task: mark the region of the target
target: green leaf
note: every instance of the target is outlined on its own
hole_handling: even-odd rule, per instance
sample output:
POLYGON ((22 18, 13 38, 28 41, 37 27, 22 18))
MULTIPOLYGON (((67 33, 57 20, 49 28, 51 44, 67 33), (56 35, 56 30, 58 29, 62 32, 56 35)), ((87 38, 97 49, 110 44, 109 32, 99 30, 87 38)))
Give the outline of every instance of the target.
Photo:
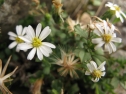
POLYGON ((106 58, 104 56, 100 55, 93 55, 92 57, 95 62, 99 65, 105 61, 106 61, 106 58))
POLYGON ((49 74, 50 72, 50 67, 45 67, 43 70, 44 75, 45 74, 49 74))
POLYGON ((125 82, 121 83, 123 82, 120 82, 121 86, 126 90, 126 80, 125 82))
POLYGON ((74 50, 75 55, 78 57, 79 57, 80 48, 79 50, 78 48, 74 50))
POLYGON ((99 65, 102 63, 97 57, 93 57, 94 61, 99 65))
POLYGON ((115 18, 112 23, 115 24, 121 20, 119 18, 115 18))
POLYGON ((79 24, 75 26, 74 29, 76 33, 77 34, 81 36, 82 37, 83 37, 87 38, 88 36, 88 34, 85 30, 81 29, 80 25, 79 24))
POLYGON ((54 80, 53 82, 52 80, 52 84, 51 87, 54 88, 52 89, 58 93, 53 93, 56 94, 60 94, 62 87, 62 82, 59 80, 54 80))
POLYGON ((12 54, 11 53, 10 49, 6 48, 5 51, 6 54, 8 55, 12 54))
POLYGON ((104 55, 104 52, 102 48, 98 48, 100 49, 95 50, 95 53, 99 55, 104 55))
POLYGON ((43 69, 43 73, 45 74, 49 74, 50 72, 51 64, 44 59, 43 61, 45 62, 42 63, 43 69))
POLYGON ((55 94, 60 94, 54 89, 52 89, 52 93, 55 94))
POLYGON ((102 16, 101 18, 104 20, 109 19, 110 20, 111 19, 114 14, 115 16, 115 12, 112 10, 107 10, 102 16))
POLYGON ((94 5, 96 6, 100 6, 101 2, 101 0, 94 0, 94 5))
POLYGON ((95 57, 101 61, 101 62, 106 61, 106 58, 104 56, 100 55, 95 55, 95 57))
POLYGON ((111 85, 115 88, 118 86, 119 82, 119 80, 115 77, 113 77, 111 81, 111 85))
POLYGON ((85 53, 82 49, 79 53, 79 56, 82 63, 84 60, 85 53))
POLYGON ((87 52, 85 52, 84 61, 90 61, 91 59, 91 54, 87 52))
POLYGON ((77 84, 73 84, 75 85, 72 85, 67 94, 76 94, 79 90, 79 88, 77 84))
POLYGON ((4 2, 4 0, 0 0, 0 7, 4 2))

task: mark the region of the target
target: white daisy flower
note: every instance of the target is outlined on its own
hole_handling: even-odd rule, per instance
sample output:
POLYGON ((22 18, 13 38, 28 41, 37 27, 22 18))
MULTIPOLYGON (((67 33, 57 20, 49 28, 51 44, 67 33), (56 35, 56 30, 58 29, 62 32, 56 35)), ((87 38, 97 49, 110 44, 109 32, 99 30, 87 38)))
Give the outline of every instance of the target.
POLYGON ((95 47, 95 49, 97 49, 103 46, 104 47, 104 51, 107 52, 109 52, 110 55, 111 53, 116 51, 116 46, 112 43, 115 42, 119 43, 123 40, 121 38, 117 38, 116 35, 116 33, 114 33, 114 29, 115 31, 116 29, 114 25, 108 26, 107 22, 106 22, 104 19, 103 24, 95 24, 96 28, 93 32, 100 37, 98 38, 92 39, 92 43, 97 44, 95 47))
POLYGON ((105 66, 103 66, 107 63, 104 61, 98 68, 97 65, 94 61, 89 61, 91 62, 87 64, 88 69, 89 70, 85 72, 85 75, 91 75, 92 77, 91 81, 92 80, 94 82, 98 82, 100 80, 98 79, 102 77, 100 76, 105 76, 105 72, 106 74, 105 70, 105 66))
POLYGON ((16 28, 16 32, 17 34, 14 33, 10 31, 11 32, 8 32, 9 37, 10 35, 9 39, 14 41, 9 45, 9 49, 11 49, 15 47, 16 46, 17 46, 16 49, 17 52, 21 51, 20 50, 18 47, 19 44, 25 42, 23 40, 18 37, 20 36, 24 36, 26 33, 26 27, 23 29, 22 25, 17 25, 16 28))
POLYGON ((124 22, 123 16, 125 19, 126 17, 126 15, 125 14, 117 4, 114 4, 110 2, 109 2, 104 6, 110 7, 110 10, 116 11, 115 12, 116 17, 120 19, 122 23, 123 22, 124 22))
POLYGON ((29 60, 33 59, 34 56, 37 51, 37 55, 40 60, 44 59, 43 58, 43 55, 47 57, 48 57, 51 52, 52 54, 52 49, 50 48, 56 48, 55 45, 52 44, 47 42, 43 42, 43 41, 51 32, 51 28, 50 30, 49 26, 45 27, 41 33, 42 25, 39 23, 37 26, 36 30, 36 34, 33 29, 30 25, 27 27, 26 37, 21 36, 20 38, 25 41, 25 43, 21 43, 19 46, 20 49, 23 50, 27 50, 32 48, 32 49, 28 55, 27 58, 29 60))

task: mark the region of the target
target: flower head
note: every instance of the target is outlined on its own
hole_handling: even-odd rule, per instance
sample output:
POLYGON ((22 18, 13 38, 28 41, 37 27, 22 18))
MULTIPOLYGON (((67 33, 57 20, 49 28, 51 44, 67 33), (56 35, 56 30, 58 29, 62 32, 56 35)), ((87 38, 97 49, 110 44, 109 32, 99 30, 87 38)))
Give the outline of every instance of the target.
POLYGON ((16 34, 12 32, 8 32, 9 37, 10 35, 9 39, 15 41, 13 42, 9 45, 9 46, 10 49, 14 48, 17 44, 16 51, 19 52, 20 50, 18 47, 19 44, 25 42, 20 38, 18 37, 20 36, 24 36, 26 32, 26 26, 23 30, 23 27, 21 25, 17 25, 16 28, 16 33, 18 34, 16 34))
POLYGON ((7 79, 12 75, 13 75, 15 71, 16 71, 18 67, 15 68, 12 72, 5 75, 6 70, 11 58, 10 56, 6 64, 3 69, 2 71, 2 61, 0 59, 0 88, 3 94, 8 94, 6 93, 11 94, 12 94, 4 84, 4 82, 8 82, 13 80, 11 79, 7 79))
POLYGON ((58 71, 61 75, 62 76, 67 76, 65 75, 70 74, 71 77, 74 78, 72 77, 78 78, 78 76, 76 72, 77 68, 78 70, 79 61, 78 63, 79 59, 75 59, 75 55, 72 53, 67 53, 62 49, 60 49, 61 53, 61 58, 57 58, 54 60, 54 64, 56 64, 62 67, 58 69, 58 71))
POLYGON ((122 23, 123 21, 124 23, 123 17, 126 18, 126 14, 125 16, 124 12, 122 12, 121 8, 116 4, 114 4, 110 2, 109 2, 104 6, 110 7, 110 10, 116 11, 115 12, 116 17, 120 19, 122 23))
POLYGON ((20 36, 21 39, 25 41, 25 43, 21 43, 19 46, 20 49, 23 50, 31 49, 32 47, 32 49, 28 55, 27 59, 31 60, 31 58, 32 60, 34 56, 37 51, 37 55, 40 60, 44 59, 43 58, 43 55, 47 57, 48 57, 51 52, 52 54, 52 49, 50 48, 55 48, 55 45, 52 44, 47 42, 43 42, 43 41, 51 32, 51 28, 50 30, 49 26, 45 27, 41 33, 42 25, 39 23, 37 26, 36 30, 36 34, 33 29, 30 25, 27 27, 26 37, 20 36))
POLYGON ((98 24, 100 23, 96 24, 95 23, 96 28, 93 32, 97 35, 98 35, 98 38, 92 39, 92 43, 97 44, 95 47, 95 49, 99 49, 98 48, 103 46, 103 47, 105 51, 105 52, 109 52, 110 55, 111 53, 116 51, 116 47, 113 42, 121 43, 120 42, 122 41, 121 38, 117 38, 116 35, 116 33, 114 32, 116 29, 114 25, 110 24, 108 24, 104 19, 103 23, 98 24))
POLYGON ((57 9, 62 7, 63 5, 61 2, 61 0, 52 0, 53 5, 57 8, 57 9))
POLYGON ((63 12, 62 8, 63 4, 62 5, 61 0, 52 0, 52 2, 56 10, 56 11, 64 23, 63 17, 62 19, 61 13, 63 12))
POLYGON ((104 61, 98 68, 97 65, 94 61, 89 61, 91 62, 87 64, 88 69, 85 73, 85 75, 91 75, 92 77, 91 81, 92 80, 94 82, 98 82, 100 80, 98 79, 105 75, 105 67, 104 66, 106 62, 104 61))

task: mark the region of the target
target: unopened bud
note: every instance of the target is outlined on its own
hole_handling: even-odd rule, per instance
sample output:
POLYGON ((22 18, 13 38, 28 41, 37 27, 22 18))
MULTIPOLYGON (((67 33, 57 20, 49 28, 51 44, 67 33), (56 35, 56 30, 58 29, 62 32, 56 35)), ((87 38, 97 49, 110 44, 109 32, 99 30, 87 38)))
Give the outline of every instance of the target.
POLYGON ((94 24, 89 24, 88 27, 89 25, 89 29, 94 30, 95 28, 94 24))

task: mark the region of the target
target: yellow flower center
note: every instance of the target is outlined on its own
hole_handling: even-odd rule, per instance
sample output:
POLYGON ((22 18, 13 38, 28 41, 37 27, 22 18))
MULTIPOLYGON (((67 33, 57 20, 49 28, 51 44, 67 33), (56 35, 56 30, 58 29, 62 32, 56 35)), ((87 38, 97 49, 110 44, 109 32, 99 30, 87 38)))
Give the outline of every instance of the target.
POLYGON ((18 37, 15 38, 17 39, 15 39, 17 43, 23 43, 24 41, 18 37))
POLYGON ((114 7, 116 11, 120 11, 120 7, 118 6, 114 6, 114 7))
POLYGON ((36 37, 34 39, 33 37, 32 43, 33 47, 40 47, 38 46, 42 45, 42 43, 40 39, 36 37))
POLYGON ((92 72, 92 76, 95 78, 101 78, 102 72, 99 70, 95 70, 92 72))
POLYGON ((110 34, 105 34, 102 36, 104 41, 107 43, 109 43, 112 37, 110 34))

